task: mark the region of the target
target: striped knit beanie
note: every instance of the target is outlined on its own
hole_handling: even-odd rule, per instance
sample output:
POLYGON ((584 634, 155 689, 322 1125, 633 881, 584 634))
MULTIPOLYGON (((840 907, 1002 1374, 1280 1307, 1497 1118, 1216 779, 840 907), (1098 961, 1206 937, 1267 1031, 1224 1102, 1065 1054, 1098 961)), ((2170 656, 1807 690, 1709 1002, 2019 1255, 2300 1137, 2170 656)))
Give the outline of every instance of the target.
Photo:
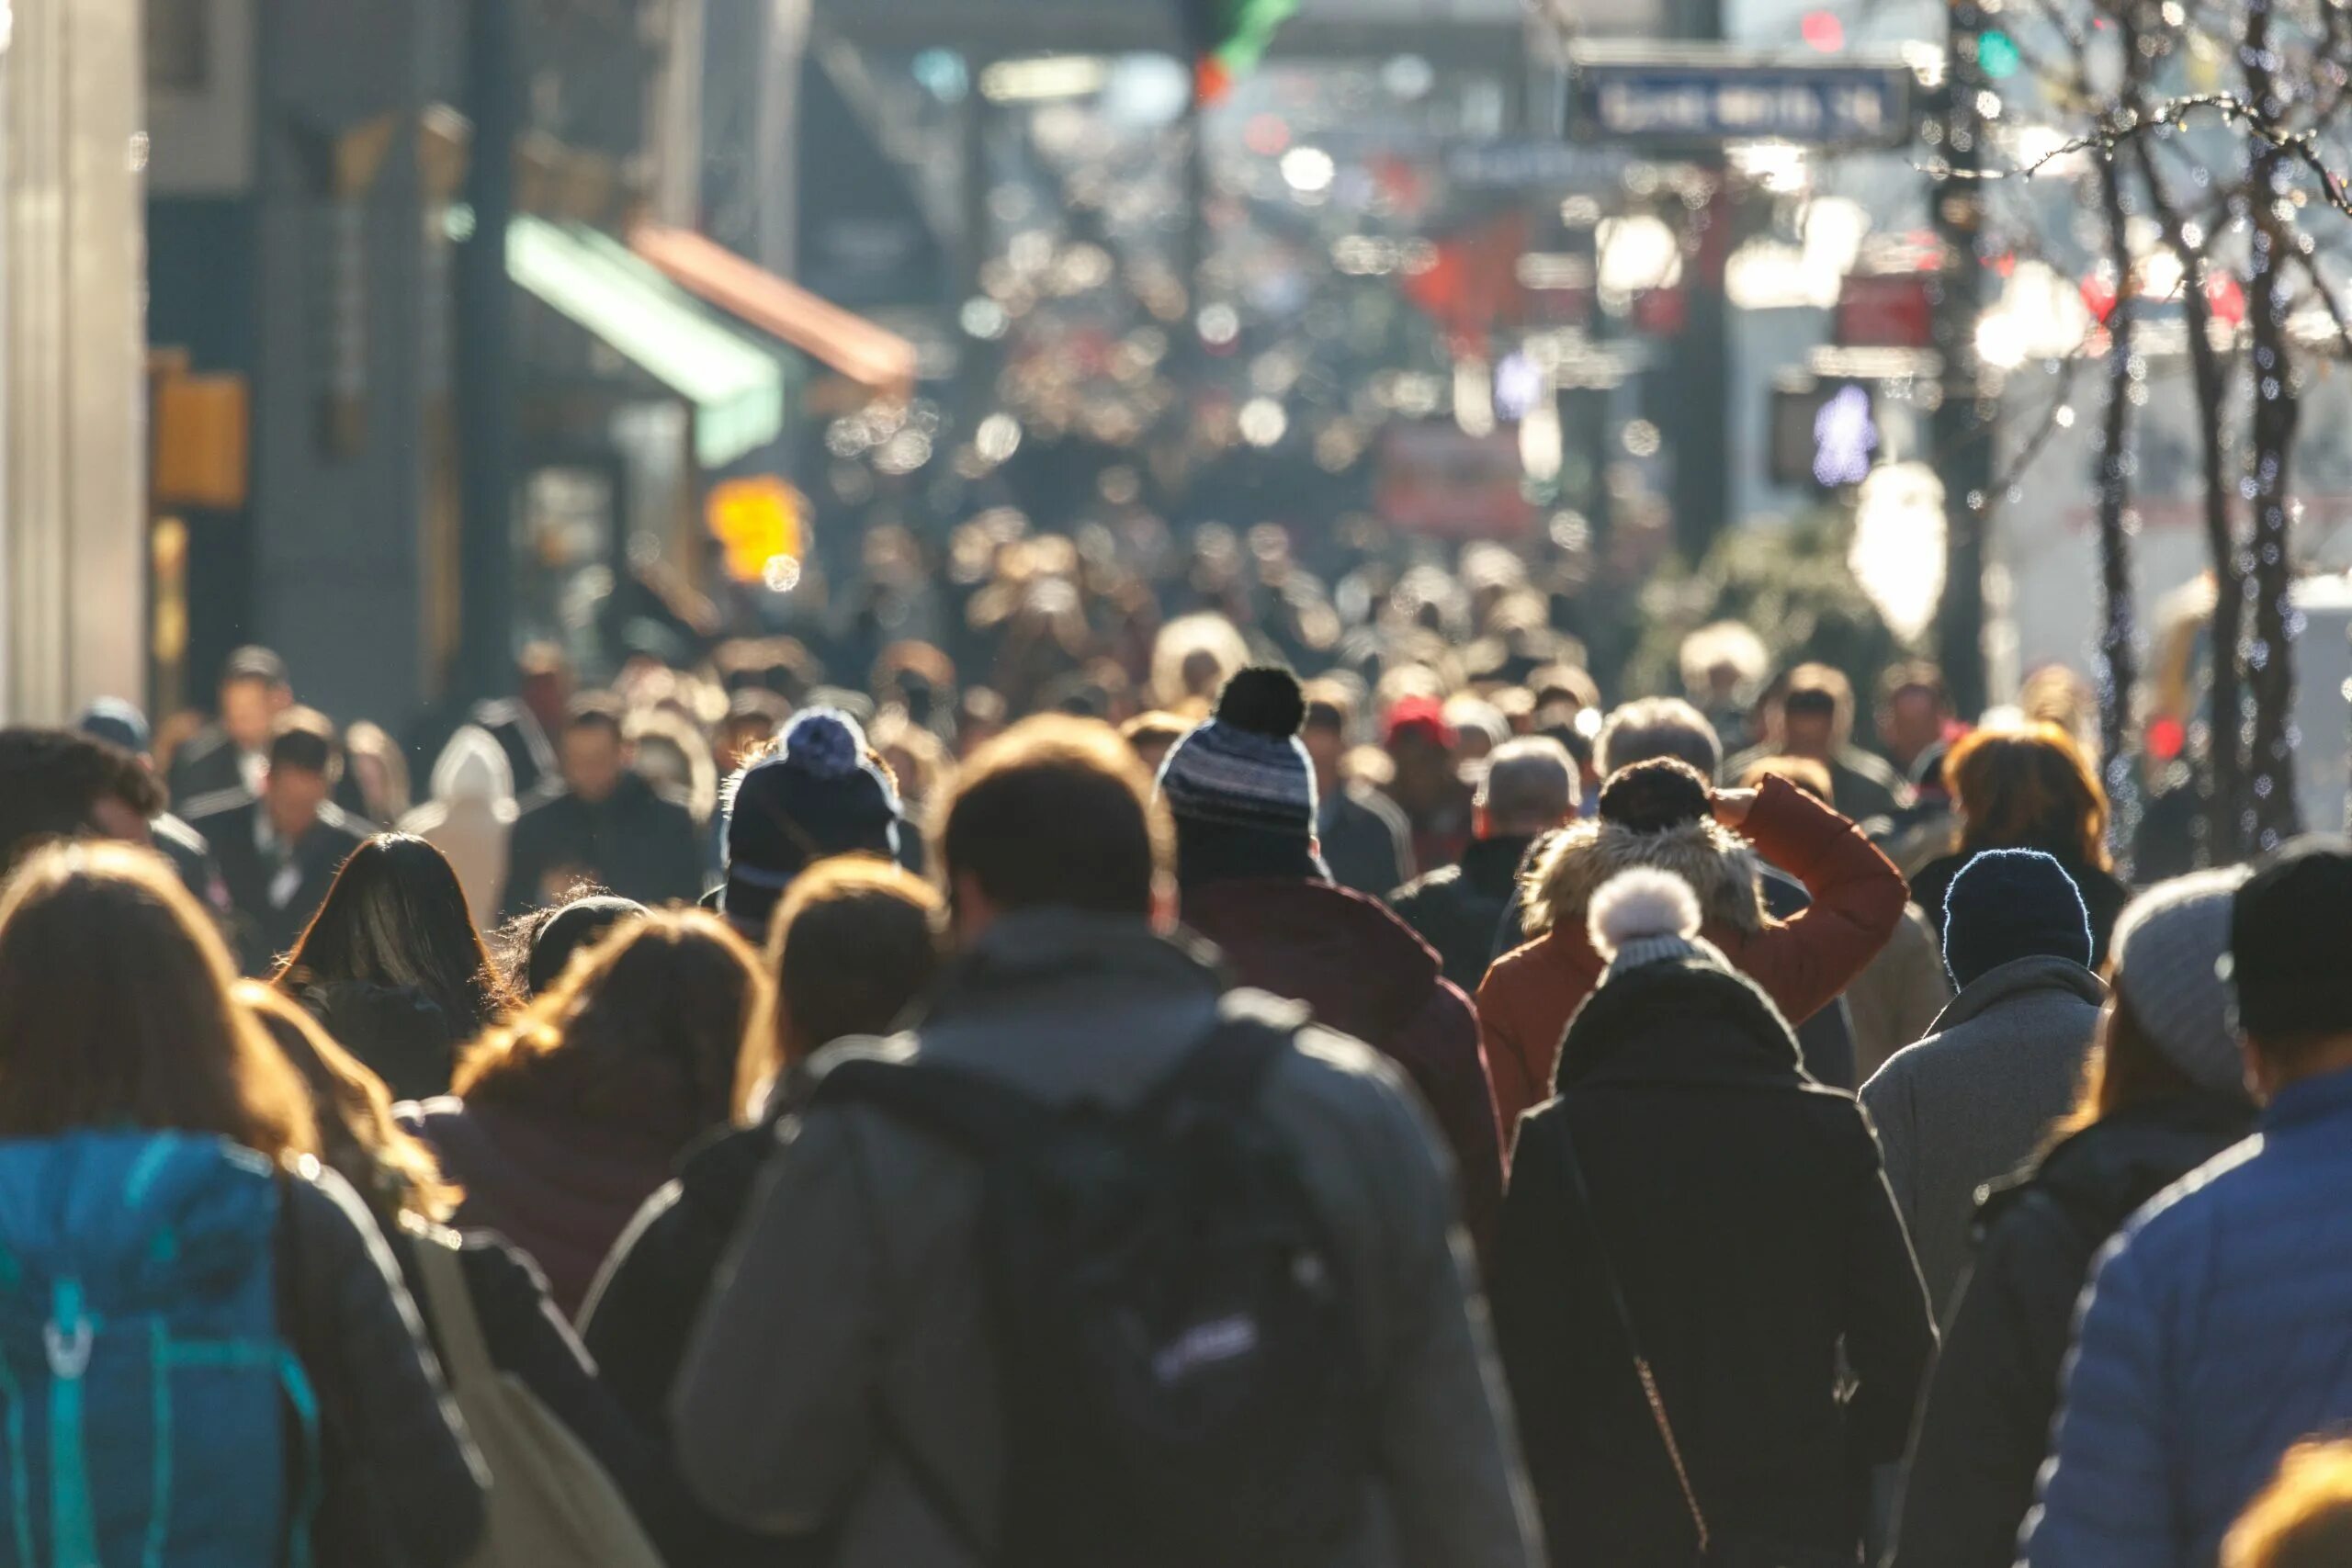
POLYGON ((1295 677, 1279 669, 1255 666, 1238 672, 1223 689, 1213 719, 1191 732, 1170 751, 1157 785, 1171 814, 1178 819, 1308 839, 1315 832, 1317 800, 1313 770, 1298 732, 1306 713, 1303 695, 1295 677))

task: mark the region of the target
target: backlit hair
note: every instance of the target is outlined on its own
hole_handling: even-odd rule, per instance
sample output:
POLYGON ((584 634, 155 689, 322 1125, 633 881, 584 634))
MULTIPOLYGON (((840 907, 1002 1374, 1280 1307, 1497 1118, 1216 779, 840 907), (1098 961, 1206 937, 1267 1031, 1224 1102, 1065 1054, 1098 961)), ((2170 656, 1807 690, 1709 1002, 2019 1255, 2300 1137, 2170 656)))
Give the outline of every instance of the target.
POLYGON ((2352 1561, 2352 1441, 2308 1441, 2288 1451, 2272 1483, 2252 1502, 2224 1540, 2220 1568, 2339 1568, 2352 1561))
POLYGON ((1978 730, 1956 743, 1945 761, 1944 775, 1962 823, 1962 852, 1972 855, 1990 848, 2039 849, 2065 863, 2107 870, 2112 863, 2106 841, 2109 806, 2086 758, 2065 729, 2042 721, 2006 730, 1978 730))

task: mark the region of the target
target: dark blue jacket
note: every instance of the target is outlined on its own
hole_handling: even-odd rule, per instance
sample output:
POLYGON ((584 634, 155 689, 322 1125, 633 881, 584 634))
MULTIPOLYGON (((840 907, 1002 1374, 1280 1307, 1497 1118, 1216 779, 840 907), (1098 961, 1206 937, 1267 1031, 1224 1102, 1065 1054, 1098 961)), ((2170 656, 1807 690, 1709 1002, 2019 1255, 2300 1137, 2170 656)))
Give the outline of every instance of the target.
POLYGON ((2114 1242, 2093 1278, 2056 1438, 2055 1462, 2030 1541, 2030 1568, 2200 1568, 2214 1562, 2226 1531, 2296 1442, 2352 1422, 2352 1070, 2297 1083, 2279 1092, 2262 1119, 2262 1133, 2202 1168, 2146 1207, 2114 1242))

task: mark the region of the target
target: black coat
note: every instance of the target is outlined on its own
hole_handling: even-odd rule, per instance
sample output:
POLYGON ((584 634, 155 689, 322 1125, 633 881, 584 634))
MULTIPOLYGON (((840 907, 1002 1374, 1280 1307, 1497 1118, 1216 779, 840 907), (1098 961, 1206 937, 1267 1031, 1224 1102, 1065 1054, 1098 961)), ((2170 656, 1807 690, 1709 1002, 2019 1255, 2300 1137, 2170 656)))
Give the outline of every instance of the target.
MULTIPOLYGON (((2077 859, 2052 853, 2080 892, 2088 916, 2094 949, 2091 967, 2098 970, 2105 964, 2114 926, 2132 897, 2132 889, 2109 872, 2085 864, 2077 859)), ((1961 851, 1931 862, 1912 879, 1912 900, 1927 916, 1940 940, 1944 928, 1945 902, 1952 881, 1973 856, 1973 852, 1961 851)))
POLYGON ((1413 876, 1409 829, 1402 812, 1377 791, 1350 784, 1322 803, 1317 818, 1317 836, 1321 853, 1335 884, 1379 898, 1413 876))
POLYGON ((1928 1395, 1906 1476, 1894 1568, 2007 1568, 2017 1559, 2018 1529, 2034 1500, 2038 1472, 2047 1454, 2079 1296, 2099 1248, 2147 1201, 2254 1130, 2253 1108, 2217 1097, 2164 1101, 2115 1113, 2057 1145, 2025 1173, 1990 1190, 1979 1211, 1979 1256, 1951 1323, 1928 1395))
POLYGON ((1934 1342, 1931 1313, 1866 1119, 1852 1097, 1805 1077, 1786 1023, 1750 984, 1708 964, 1666 962, 1611 979, 1582 1008, 1567 1030, 1558 1074, 1563 1094, 1522 1120, 1494 1271, 1494 1319, 1555 1565, 1689 1568, 1696 1536, 1604 1281, 1591 1215, 1577 1200, 1569 1158, 1579 1157, 1612 1262, 1700 1498, 1718 1540, 1851 1553, 1860 1548, 1861 1489, 1868 1466, 1899 1456, 1934 1342), (1841 1355, 1854 1392, 1841 1399, 1841 1355))
POLYGON ((543 796, 522 811, 510 836, 504 912, 516 915, 537 906, 570 883, 586 878, 613 893, 654 907, 674 901, 691 904, 702 894, 702 850, 690 813, 635 773, 626 773, 610 797, 593 804, 564 789, 543 796))
MULTIPOLYGON (((717 1136, 688 1157, 678 1178, 649 1200, 616 1247, 581 1313, 581 1336, 610 1393, 641 1430, 657 1436, 667 1452, 671 1394, 693 1332, 776 1139, 772 1121, 717 1136)), ((672 1562, 704 1568, 811 1568, 826 1560, 822 1542, 757 1536, 696 1508, 690 1508, 664 1544, 672 1562)))
POLYGON ((339 1043, 384 1082, 393 1101, 421 1100, 447 1094, 458 1049, 473 1032, 464 1021, 455 1021, 422 989, 345 980, 305 987, 299 1000, 339 1043))
POLYGON ((1516 897, 1518 866, 1534 840, 1524 836, 1477 840, 1470 845, 1458 864, 1431 872, 1388 895, 1393 910, 1440 953, 1444 977, 1474 997, 1491 962, 1494 933, 1516 897))
POLYGON ((260 804, 254 797, 241 792, 194 805, 189 824, 211 846, 232 910, 232 930, 241 964, 249 976, 267 973, 277 957, 293 946, 322 903, 344 862, 364 841, 366 826, 332 805, 322 805, 317 819, 293 849, 293 860, 300 874, 290 897, 281 905, 271 900, 271 886, 277 868, 262 855, 255 836, 260 804))

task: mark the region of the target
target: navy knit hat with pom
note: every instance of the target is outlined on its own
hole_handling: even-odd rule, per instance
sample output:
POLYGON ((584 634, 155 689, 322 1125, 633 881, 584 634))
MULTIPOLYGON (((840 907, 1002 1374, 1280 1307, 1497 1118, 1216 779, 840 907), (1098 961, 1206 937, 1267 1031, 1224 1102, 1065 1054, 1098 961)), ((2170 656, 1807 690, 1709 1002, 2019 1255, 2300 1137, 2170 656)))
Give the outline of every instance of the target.
POLYGON ((1204 823, 1306 840, 1316 831, 1317 802, 1313 768, 1298 734, 1305 716, 1305 702, 1297 680, 1284 670, 1255 666, 1236 673, 1223 689, 1213 720, 1193 730, 1170 750, 1159 778, 1159 790, 1177 823, 1204 823))
POLYGON ((898 844, 899 801, 887 775, 870 757, 865 737, 854 719, 836 709, 818 707, 801 711, 785 728, 777 750, 738 774, 728 803, 728 872, 720 907, 729 920, 747 931, 761 931, 782 894, 800 873, 820 860, 857 852, 894 858, 898 844))

